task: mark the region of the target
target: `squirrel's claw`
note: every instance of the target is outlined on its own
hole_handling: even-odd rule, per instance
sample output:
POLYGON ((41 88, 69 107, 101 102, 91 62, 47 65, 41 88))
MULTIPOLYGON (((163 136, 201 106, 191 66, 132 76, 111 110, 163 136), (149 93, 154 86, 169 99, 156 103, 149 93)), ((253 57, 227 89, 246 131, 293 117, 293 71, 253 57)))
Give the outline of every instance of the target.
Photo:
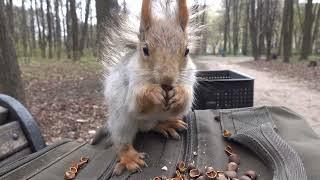
POLYGON ((187 129, 187 123, 180 119, 176 119, 172 120, 168 120, 163 122, 158 123, 153 129, 154 131, 159 133, 163 135, 167 138, 168 138, 170 134, 170 136, 175 139, 180 139, 180 136, 177 131, 182 131, 187 129))
POLYGON ((167 101, 168 110, 172 111, 173 112, 181 112, 185 110, 187 103, 187 97, 188 97, 186 89, 182 86, 177 86, 172 90, 168 92, 168 103, 167 101))
POLYGON ((121 175, 125 168, 126 169, 131 172, 140 172, 143 170, 140 168, 144 167, 147 167, 147 165, 143 159, 145 158, 146 154, 144 153, 139 153, 134 149, 132 145, 127 145, 122 152, 119 153, 119 161, 116 165, 113 172, 113 175, 121 175))

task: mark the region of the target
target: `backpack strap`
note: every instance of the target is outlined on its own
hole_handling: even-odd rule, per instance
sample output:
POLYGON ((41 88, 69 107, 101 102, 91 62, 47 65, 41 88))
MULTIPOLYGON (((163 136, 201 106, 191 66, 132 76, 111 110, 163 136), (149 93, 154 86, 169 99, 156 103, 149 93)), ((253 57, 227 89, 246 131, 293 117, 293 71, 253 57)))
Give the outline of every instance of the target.
POLYGON ((229 135, 227 139, 241 144, 252 150, 254 152, 273 170, 273 180, 307 180, 306 172, 303 164, 297 152, 283 139, 276 133, 276 127, 267 108, 265 107, 261 107, 259 108, 245 108, 233 110, 220 110, 220 120, 223 131, 227 131, 229 135))

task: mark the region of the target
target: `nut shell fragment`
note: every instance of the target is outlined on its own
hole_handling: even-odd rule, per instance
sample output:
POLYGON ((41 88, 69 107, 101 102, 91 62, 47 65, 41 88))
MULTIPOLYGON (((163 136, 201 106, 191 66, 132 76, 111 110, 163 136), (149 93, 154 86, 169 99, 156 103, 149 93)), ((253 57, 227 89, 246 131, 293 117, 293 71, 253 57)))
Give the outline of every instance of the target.
POLYGON ((190 169, 189 176, 192 178, 196 178, 200 176, 201 174, 200 170, 198 169, 192 169, 191 171, 190 169))
POLYGON ((224 130, 223 133, 223 137, 227 137, 225 138, 230 137, 232 136, 232 133, 230 131, 226 130, 224 130))
POLYGON ((181 161, 177 164, 177 170, 178 170, 182 173, 186 172, 187 170, 187 168, 185 162, 181 161))
POLYGON ((76 175, 74 172, 70 171, 66 171, 65 174, 65 180, 71 180, 75 179, 76 175))

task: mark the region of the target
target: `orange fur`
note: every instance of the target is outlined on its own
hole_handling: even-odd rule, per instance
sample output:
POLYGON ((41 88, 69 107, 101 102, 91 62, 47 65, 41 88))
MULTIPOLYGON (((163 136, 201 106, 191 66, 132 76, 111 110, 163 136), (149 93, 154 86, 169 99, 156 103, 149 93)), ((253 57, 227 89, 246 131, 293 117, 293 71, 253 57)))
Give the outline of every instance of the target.
POLYGON ((144 29, 145 30, 146 30, 150 27, 151 23, 151 5, 150 0, 143 0, 142 4, 141 15, 141 22, 144 29))
POLYGON ((137 171, 142 167, 146 165, 145 161, 143 159, 142 155, 136 151, 132 145, 133 144, 125 144, 127 145, 123 145, 118 153, 119 161, 116 166, 114 171, 117 175, 121 174, 124 168, 132 172, 137 171))
POLYGON ((164 105, 165 97, 165 93, 159 85, 153 84, 146 84, 148 85, 143 85, 143 87, 139 90, 137 95, 136 98, 139 110, 139 112, 143 114, 147 114, 151 112, 155 107, 160 105, 164 105))
POLYGON ((153 128, 153 131, 160 133, 166 137, 169 137, 169 133, 173 138, 179 139, 180 137, 177 131, 181 131, 187 129, 187 124, 180 118, 174 118, 166 121, 160 122, 153 128))
POLYGON ((186 108, 187 104, 188 100, 189 102, 190 95, 184 86, 180 85, 179 85, 174 88, 175 93, 174 95, 169 101, 170 107, 170 111, 174 113, 178 113, 183 111, 186 108))
POLYGON ((179 14, 178 19, 178 20, 183 30, 185 31, 188 24, 189 18, 188 10, 187 5, 187 4, 186 0, 177 0, 178 2, 179 9, 178 7, 179 14))

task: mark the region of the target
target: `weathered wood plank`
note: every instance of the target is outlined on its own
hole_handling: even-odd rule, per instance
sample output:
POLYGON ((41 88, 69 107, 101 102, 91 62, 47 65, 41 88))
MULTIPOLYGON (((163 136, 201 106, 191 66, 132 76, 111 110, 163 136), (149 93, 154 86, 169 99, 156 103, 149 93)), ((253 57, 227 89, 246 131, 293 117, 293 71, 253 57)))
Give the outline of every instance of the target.
POLYGON ((7 120, 8 114, 8 110, 5 108, 1 106, 0 107, 0 125, 4 124, 7 120))
POLYGON ((0 160, 1 160, 19 151, 28 146, 28 143, 26 138, 20 126, 19 122, 15 121, 8 123, 1 126, 0 127, 0 160))
POLYGON ((1 162, 0 160, 0 168, 1 168, 7 164, 12 162, 16 160, 26 156, 32 153, 31 149, 28 147, 27 147, 23 149, 10 156, 5 159, 4 158, 1 162))

